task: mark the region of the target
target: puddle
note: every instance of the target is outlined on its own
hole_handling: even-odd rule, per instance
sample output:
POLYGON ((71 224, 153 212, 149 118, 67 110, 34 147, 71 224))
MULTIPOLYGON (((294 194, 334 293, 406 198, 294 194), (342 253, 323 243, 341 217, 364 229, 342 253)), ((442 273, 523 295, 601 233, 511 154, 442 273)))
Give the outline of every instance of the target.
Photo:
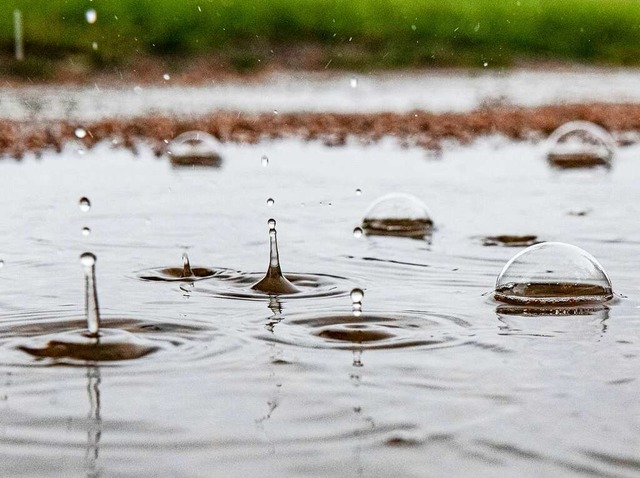
POLYGON ((338 149, 290 140, 249 145, 216 144, 225 167, 176 167, 141 144, 138 157, 104 143, 81 154, 71 144, 38 160, 28 155, 20 162, 0 161, 0 452, 2 476, 154 476, 163 475, 278 476, 385 476, 462 475, 631 476, 637 473, 637 391, 640 296, 635 265, 639 245, 640 179, 639 146, 619 148, 610 168, 564 170, 551 167, 537 148, 488 137, 466 147, 445 148, 437 161, 425 156, 424 151, 387 141, 368 147, 349 143, 338 149), (615 300, 542 313, 517 301, 502 303, 492 299, 497 276, 515 254, 541 240, 575 244, 595 257, 611 279, 615 300), (84 299, 85 277, 77 257, 89 250, 99 258, 95 284, 100 300, 100 331, 130 337, 155 349, 133 360, 97 361, 89 357, 38 359, 17 347, 34 349, 87 328, 84 299), (366 233, 361 227, 365 212, 379 198, 391 193, 411 194, 427 206, 435 225, 427 240, 366 233), (256 289, 271 264, 268 219, 276 219, 280 273, 296 290, 256 289), (486 247, 485 237, 500 246, 516 247, 486 247))

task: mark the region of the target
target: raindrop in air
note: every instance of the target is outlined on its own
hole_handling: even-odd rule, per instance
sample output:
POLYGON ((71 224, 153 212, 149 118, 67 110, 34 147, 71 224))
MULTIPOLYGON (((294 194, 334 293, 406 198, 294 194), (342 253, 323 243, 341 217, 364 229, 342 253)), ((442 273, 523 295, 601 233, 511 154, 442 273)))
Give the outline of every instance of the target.
POLYGON ((400 193, 392 193, 377 199, 369 208, 365 214, 362 225, 363 230, 369 235, 382 235, 401 236, 415 238, 423 238, 431 233, 433 225, 430 212, 424 203, 414 196, 400 193))
POLYGON ((166 73, 163 75, 163 79, 166 81, 170 80, 170 78, 171 78, 169 74, 166 73))
POLYGON ((355 238, 360 238, 363 234, 363 229, 360 227, 355 227, 353 231, 353 234, 355 238))
POLYGON ((267 206, 273 206, 275 201, 274 200, 273 198, 268 198, 267 201, 267 206))
POLYGON ((250 288, 264 292, 270 294, 291 294, 299 291, 282 273, 280 264, 277 240, 276 221, 271 218, 268 222, 270 242, 270 259, 268 269, 264 277, 250 288))
POLYGON ((87 133, 86 130, 83 128, 79 127, 75 129, 75 136, 80 139, 85 138, 87 133))
POLYGON ((0 268, 3 268, 5 264, 4 260, 0 260, 0 268))
POLYGON ((92 45, 93 50, 96 51, 98 50, 98 44, 97 42, 93 42, 92 45))
POLYGON ((266 167, 265 168, 269 165, 269 159, 265 154, 263 157, 262 155, 261 161, 262 167, 266 167))
POLYGON ((586 304, 595 304, 609 300, 613 297, 611 282, 605 271, 595 258, 585 251, 573 245, 555 242, 544 242, 527 248, 512 258, 505 266, 496 281, 495 298, 500 301, 516 305, 539 306, 572 306, 586 304))
POLYGON ((547 157, 550 163, 561 168, 592 167, 599 165, 609 165, 615 153, 615 141, 609 132, 597 125, 586 121, 572 121, 561 126, 550 135, 547 141, 547 157))
POLYGON ((85 237, 90 235, 91 233, 91 231, 89 227, 83 227, 82 230, 82 235, 85 236, 85 237))
POLYGON ((79 201, 79 207, 82 212, 88 212, 91 208, 91 204, 88 198, 86 197, 81 197, 79 201))
POLYGON ((208 133, 200 131, 189 131, 181 134, 171 141, 168 147, 168 153, 172 165, 177 166, 219 166, 222 160, 221 156, 217 152, 219 145, 218 141, 208 133))
POLYGON ((351 291, 350 295, 352 302, 352 310, 354 316, 359 317, 362 313, 362 301, 364 297, 364 293, 360 288, 355 288, 351 291))
POLYGON ((357 88, 358 84, 358 79, 356 77, 352 77, 350 80, 350 84, 351 88, 357 88))
POLYGON ((355 190, 355 192, 356 196, 360 196, 362 194, 362 190, 358 188, 358 189, 355 190))
POLYGON ((90 9, 85 12, 85 18, 88 23, 92 24, 96 22, 97 18, 97 13, 94 9, 90 9))

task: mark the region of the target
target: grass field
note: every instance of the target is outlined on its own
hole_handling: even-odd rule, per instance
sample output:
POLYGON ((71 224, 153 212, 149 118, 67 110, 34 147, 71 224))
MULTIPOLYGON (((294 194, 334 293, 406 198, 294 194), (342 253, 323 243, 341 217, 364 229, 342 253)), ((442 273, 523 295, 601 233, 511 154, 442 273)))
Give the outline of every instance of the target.
POLYGON ((138 55, 189 56, 213 53, 227 57, 239 69, 249 69, 268 64, 270 58, 290 54, 291 47, 309 44, 321 52, 319 61, 332 60, 332 67, 367 68, 387 68, 437 65, 492 67, 512 64, 517 61, 555 60, 622 65, 640 65, 640 2, 631 0, 268 0, 34 0, 3 0, 0 4, 0 47, 7 55, 13 51, 13 9, 20 8, 23 15, 27 57, 45 61, 74 55, 87 57, 96 66, 126 61, 138 55), (88 9, 96 9, 97 21, 90 25, 84 17, 88 9))

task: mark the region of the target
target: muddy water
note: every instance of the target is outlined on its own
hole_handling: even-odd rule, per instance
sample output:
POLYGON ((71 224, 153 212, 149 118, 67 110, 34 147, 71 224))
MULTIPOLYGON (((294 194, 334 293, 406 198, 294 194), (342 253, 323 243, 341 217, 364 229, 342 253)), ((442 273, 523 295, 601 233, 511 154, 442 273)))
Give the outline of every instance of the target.
POLYGON ((5 476, 525 476, 637 476, 640 471, 640 407, 638 401, 640 362, 640 287, 636 276, 640 231, 639 147, 620 150, 612 168, 564 171, 552 168, 533 146, 487 139, 465 148, 447 149, 439 160, 389 142, 370 147, 327 148, 313 143, 286 142, 223 146, 221 168, 175 168, 142 147, 139 156, 104 145, 80 155, 70 146, 59 156, 0 162, 0 347, 0 475, 5 476), (511 316, 488 296, 504 263, 521 248, 483 245, 485 236, 526 235, 576 244, 599 258, 620 297, 604 309, 570 316, 511 316), (41 361, 17 349, 83 326, 83 272, 77 257, 87 249, 96 254, 102 325, 153 343, 158 349, 136 360, 96 363, 41 361), (430 207, 436 227, 430 240, 352 235, 368 205, 380 195, 396 191, 414 194, 430 207), (316 285, 317 291, 271 298, 249 287, 263 275, 270 255, 266 221, 276 218, 282 271, 316 285), (182 266, 182 253, 187 250, 192 266, 227 271, 220 277, 190 283, 140 280, 140 271, 182 266), (361 316, 354 317, 349 291, 356 286, 364 290, 361 316), (91 199, 91 211, 80 212, 77 201, 84 195, 91 199))

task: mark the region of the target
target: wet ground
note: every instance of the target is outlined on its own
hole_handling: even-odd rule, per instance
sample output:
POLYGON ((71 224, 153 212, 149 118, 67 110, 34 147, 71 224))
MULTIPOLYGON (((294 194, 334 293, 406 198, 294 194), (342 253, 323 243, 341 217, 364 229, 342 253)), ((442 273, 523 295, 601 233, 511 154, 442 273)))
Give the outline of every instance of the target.
POLYGON ((610 168, 565 171, 550 167, 538 147, 487 137, 467 147, 446 148, 438 160, 419 149, 403 149, 391 140, 367 147, 350 143, 340 149, 290 140, 249 145, 223 144, 220 168, 175 168, 142 146, 137 155, 105 145, 79 153, 77 144, 36 159, 0 161, 0 291, 0 471, 3 476, 344 476, 637 476, 640 471, 640 407, 638 403, 640 296, 636 266, 640 231, 639 146, 621 148, 610 168), (605 309, 587 315, 526 317, 501 313, 489 294, 502 267, 522 247, 485 246, 497 237, 515 235, 572 243, 592 253, 609 273, 618 298, 605 309), (139 359, 121 362, 57 364, 18 350, 84 325, 84 278, 78 255, 88 249, 97 255, 97 282, 104 327, 126 331, 159 348, 139 359), (431 209, 436 228, 430 240, 353 235, 371 201, 388 192, 407 192, 421 198, 431 209), (276 218, 283 272, 322 278, 319 288, 275 299, 247 288, 267 268, 269 248, 267 220, 276 218), (139 280, 140 270, 181 266, 185 249, 193 266, 229 270, 235 281, 207 279, 190 284, 139 280), (354 318, 349 292, 355 287, 363 288, 362 315, 354 318), (77 201, 84 195, 91 199, 91 210, 81 212, 77 201))

